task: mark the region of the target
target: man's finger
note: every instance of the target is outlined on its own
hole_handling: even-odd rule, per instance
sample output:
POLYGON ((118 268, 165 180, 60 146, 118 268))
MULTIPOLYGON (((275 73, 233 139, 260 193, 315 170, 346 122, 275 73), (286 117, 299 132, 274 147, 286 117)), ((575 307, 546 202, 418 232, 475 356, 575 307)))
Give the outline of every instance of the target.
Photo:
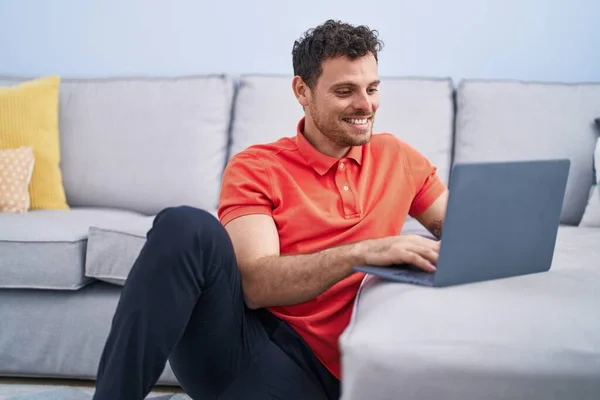
POLYGON ((417 235, 413 238, 413 242, 436 249, 439 249, 441 242, 427 237, 417 235))
POLYGON ((413 251, 415 252, 422 257, 434 265, 438 263, 439 256, 439 252, 434 249, 431 248, 426 246, 415 246, 413 251))
POLYGON ((418 253, 419 252, 414 252, 409 250, 405 255, 404 260, 405 258, 406 262, 411 264, 427 272, 434 272, 436 269, 434 265, 429 261, 418 253))

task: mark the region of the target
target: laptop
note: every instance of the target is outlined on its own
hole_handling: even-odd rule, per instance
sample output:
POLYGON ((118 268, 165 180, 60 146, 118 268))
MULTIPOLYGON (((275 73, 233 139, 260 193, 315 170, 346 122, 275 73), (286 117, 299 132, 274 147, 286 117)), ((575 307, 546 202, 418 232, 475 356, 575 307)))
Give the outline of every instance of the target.
POLYGON ((570 166, 569 159, 467 163, 455 165, 452 170, 449 188, 449 197, 442 235, 439 257, 435 273, 427 272, 409 264, 395 265, 387 267, 364 265, 355 266, 353 270, 378 276, 387 280, 433 287, 442 287, 517 276, 548 271, 551 267, 570 166))

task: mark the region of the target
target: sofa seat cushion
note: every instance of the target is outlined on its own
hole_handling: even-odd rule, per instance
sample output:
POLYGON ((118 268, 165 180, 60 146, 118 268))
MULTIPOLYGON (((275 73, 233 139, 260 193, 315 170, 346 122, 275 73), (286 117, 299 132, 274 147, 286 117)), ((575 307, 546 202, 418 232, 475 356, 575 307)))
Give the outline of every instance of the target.
MULTIPOLYGON (((132 215, 122 220, 118 224, 113 222, 100 224, 90 227, 86 256, 85 274, 87 277, 122 286, 125 282, 132 267, 146 242, 147 234, 153 223, 155 217, 149 217, 137 215, 132 215)), ((217 218, 216 209, 206 210, 217 218)))
POLYGON ((103 209, 75 208, 69 210, 34 210, 24 214, 0 214, 0 284, 0 288, 41 289, 76 290, 92 281, 84 272, 86 248, 89 229, 94 226, 107 227, 119 227, 125 225, 131 220, 143 218, 140 214, 126 211, 103 209))
POLYGON ((600 228, 560 227, 553 263, 550 272, 444 288, 429 288, 385 281, 372 277, 366 279, 359 294, 351 324, 341 336, 343 383, 342 391, 344 400, 372 398, 397 398, 400 392, 403 399, 442 399, 453 400, 527 398, 544 399, 597 399, 600 392, 600 322, 597 315, 600 302, 600 228))

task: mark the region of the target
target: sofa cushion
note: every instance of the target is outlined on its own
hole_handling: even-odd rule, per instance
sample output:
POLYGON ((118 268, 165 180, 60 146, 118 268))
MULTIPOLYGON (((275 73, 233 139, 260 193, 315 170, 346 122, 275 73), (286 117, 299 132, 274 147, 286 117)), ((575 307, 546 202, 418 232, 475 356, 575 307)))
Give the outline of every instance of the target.
MULTIPOLYGON (((580 226, 585 226, 600 227, 600 137, 597 141, 594 156, 594 167, 596 182, 592 187, 588 203, 581 221, 580 226)), ((600 118, 596 121, 600 130, 600 118)))
POLYGON ((35 163, 34 151, 32 147, 26 146, 12 149, 0 149, 0 213, 24 213, 28 211, 31 205, 29 190, 32 174, 35 163))
POLYGON ((0 149, 23 147, 29 147, 33 148, 36 160, 29 188, 31 209, 68 209, 61 170, 60 138, 59 127, 59 90, 61 79, 57 76, 50 76, 25 82, 0 83, 0 149))
MULTIPOLYGON (((152 226, 154 218, 140 215, 131 215, 117 223, 102 223, 90 227, 86 253, 85 276, 117 285, 123 286, 135 261, 146 242, 147 233, 152 226)), ((206 210, 217 218, 216 209, 206 210)))
MULTIPOLYGON (((62 161, 61 165, 68 202, 72 206, 128 209, 152 215, 169 206, 184 204, 205 208, 216 208, 222 170, 225 163, 234 83, 229 77, 211 76, 168 78, 63 79, 60 90, 60 124, 62 161)), ((0 84, 11 80, 0 78, 0 84)))
POLYGON ((457 90, 457 113, 455 155, 455 162, 518 160, 558 158, 571 159, 571 168, 561 218, 563 224, 578 225, 584 212, 593 180, 593 150, 597 135, 593 122, 600 111, 600 84, 553 84, 514 82, 475 81, 462 81, 457 90))
POLYGON ((229 158, 248 147, 255 144, 270 143, 282 137, 295 136, 297 123, 304 114, 302 108, 292 92, 291 77, 285 76, 264 76, 241 76, 234 105, 233 114, 231 146, 229 158))
MULTIPOLYGON (((379 93, 381 103, 375 119, 374 131, 393 133, 423 153, 438 167, 440 176, 444 182, 448 182, 452 144, 454 107, 453 102, 453 86, 450 79, 430 79, 382 78, 379 93)), ((234 110, 231 156, 254 144, 271 142, 286 136, 295 136, 297 123, 304 113, 292 90, 292 76, 242 76, 234 110)))
POLYGON ((448 184, 451 163, 454 117, 453 84, 450 79, 383 78, 380 88, 380 98, 381 104, 375 120, 374 130, 393 133, 425 155, 437 167, 439 177, 444 183, 448 184))
POLYGON ((86 261, 85 272, 86 276, 117 285, 123 286, 132 267, 146 241, 146 235, 152 225, 152 221, 147 221, 141 219, 129 227, 124 229, 116 229, 93 227, 90 228, 86 257, 86 261))
POLYGON ((141 218, 139 214, 133 212, 114 210, 74 208, 70 210, 34 210, 24 214, 0 214, 0 284, 0 288, 39 289, 76 290, 93 280, 84 274, 85 266, 86 245, 90 226, 119 227, 131 220, 141 218))
POLYGON ((443 288, 431 288, 385 281, 372 277, 367 278, 359 293, 351 323, 340 338, 343 371, 342 390, 344 400, 396 398, 399 392, 405 400, 438 399, 461 400, 527 398, 534 392, 536 399, 596 399, 600 390, 600 322, 598 314, 600 275, 600 229, 565 226, 559 228, 553 264, 550 272, 443 288))

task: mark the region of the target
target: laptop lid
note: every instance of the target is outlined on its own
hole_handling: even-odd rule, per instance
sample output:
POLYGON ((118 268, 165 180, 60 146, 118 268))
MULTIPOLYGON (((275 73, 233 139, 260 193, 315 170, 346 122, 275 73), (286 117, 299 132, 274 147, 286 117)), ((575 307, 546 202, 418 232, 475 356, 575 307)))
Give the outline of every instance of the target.
POLYGON ((449 198, 442 236, 442 243, 435 280, 436 286, 473 282, 514 276, 550 270, 571 161, 565 159, 555 160, 522 161, 457 164, 453 167, 449 189, 449 198))

